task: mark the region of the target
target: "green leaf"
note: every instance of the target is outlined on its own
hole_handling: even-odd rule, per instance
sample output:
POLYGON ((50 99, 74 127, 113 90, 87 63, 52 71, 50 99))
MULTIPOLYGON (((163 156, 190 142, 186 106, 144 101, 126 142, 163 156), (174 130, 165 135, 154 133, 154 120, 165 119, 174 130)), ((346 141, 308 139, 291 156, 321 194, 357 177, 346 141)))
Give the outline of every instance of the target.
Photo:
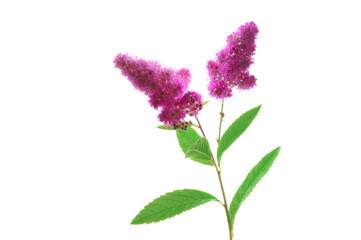
POLYGON ((257 115, 261 107, 261 105, 258 106, 248 111, 241 115, 238 119, 234 121, 224 133, 219 142, 218 148, 217 151, 217 155, 218 165, 220 165, 220 161, 224 152, 231 146, 236 139, 242 135, 244 131, 248 128, 257 115))
POLYGON ((170 125, 159 125, 161 126, 157 126, 157 128, 164 130, 174 130, 174 128, 170 125))
POLYGON ((202 164, 213 166, 212 162, 212 158, 207 157, 211 155, 209 145, 207 139, 201 137, 193 128, 189 127, 188 128, 187 130, 176 130, 176 132, 179 144, 182 150, 186 155, 185 157, 202 164), (191 150, 188 156, 187 154, 189 149, 191 149, 192 147, 192 152, 191 150), (200 152, 204 151, 203 154, 200 152), (204 140, 199 140, 201 139, 206 139, 204 140), (207 156, 204 155, 206 154, 207 156))
POLYGON ((209 100, 208 100, 204 102, 203 101, 203 105, 204 107, 207 103, 208 105, 209 100))
MULTIPOLYGON (((192 128, 190 127, 189 126, 187 130, 176 130, 176 132, 179 144, 183 152, 186 154, 187 152, 193 145, 196 141, 202 137, 192 128)), ((210 165, 209 160, 201 159, 200 160, 192 157, 188 157, 192 160, 206 165, 210 165)))
POLYGON ((187 151, 193 144, 195 142, 201 137, 193 128, 189 127, 188 128, 187 130, 180 130, 182 129, 176 130, 176 132, 177 138, 180 146, 183 152, 186 153, 187 151))
POLYGON ((278 155, 280 151, 281 147, 278 147, 263 157, 257 164, 249 173, 235 194, 230 205, 229 212, 230 219, 232 228, 233 230, 233 225, 235 218, 237 212, 243 202, 253 190, 257 184, 265 175, 268 171, 271 166, 278 155))
POLYGON ((205 138, 201 137, 188 149, 185 155, 186 158, 190 158, 193 160, 203 164, 213 166, 213 161, 211 152, 208 140, 205 138))
POLYGON ((172 192, 167 193, 154 200, 146 206, 139 213, 132 221, 131 224, 137 225, 138 224, 145 224, 158 222, 175 216, 180 214, 195 207, 211 201, 219 201, 217 198, 210 194, 202 191, 190 189, 185 189, 181 190, 176 190, 172 192))

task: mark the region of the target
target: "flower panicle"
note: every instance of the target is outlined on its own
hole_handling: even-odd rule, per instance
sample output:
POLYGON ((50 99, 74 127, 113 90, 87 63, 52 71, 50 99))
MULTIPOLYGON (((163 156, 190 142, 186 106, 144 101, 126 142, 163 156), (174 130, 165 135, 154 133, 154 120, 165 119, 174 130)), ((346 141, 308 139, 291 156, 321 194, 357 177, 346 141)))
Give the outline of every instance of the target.
POLYGON ((175 127, 184 128, 188 124, 181 124, 184 120, 187 114, 191 116, 196 116, 202 107, 202 99, 201 95, 194 91, 187 91, 191 78, 190 70, 183 68, 177 71, 170 68, 162 67, 157 61, 150 61, 120 53, 115 57, 114 61, 115 67, 120 69, 122 74, 131 82, 136 89, 142 92, 149 97, 149 102, 152 107, 161 111, 157 118, 166 125, 171 125, 175 127))
POLYGON ((256 84, 256 78, 252 75, 249 74, 249 68, 253 61, 253 57, 256 47, 255 43, 256 37, 259 31, 257 26, 253 21, 239 27, 238 30, 227 37, 227 46, 216 54, 216 60, 211 60, 207 62, 207 67, 210 79, 208 87, 211 96, 221 99, 224 99, 232 96, 232 88, 236 87, 241 90, 252 89, 256 84))

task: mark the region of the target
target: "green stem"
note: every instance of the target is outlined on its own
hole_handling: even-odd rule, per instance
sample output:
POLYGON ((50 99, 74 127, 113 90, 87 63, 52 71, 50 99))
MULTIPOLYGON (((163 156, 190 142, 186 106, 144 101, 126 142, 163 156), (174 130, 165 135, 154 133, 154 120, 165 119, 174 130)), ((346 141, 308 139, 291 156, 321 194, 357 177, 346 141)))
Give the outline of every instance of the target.
POLYGON ((224 99, 222 99, 222 103, 221 108, 220 117, 219 132, 217 141, 219 144, 221 132, 221 127, 223 120, 224 116, 223 109, 224 103, 224 99))
POLYGON ((222 170, 218 169, 217 165, 215 165, 217 172, 217 173, 221 188, 224 201, 224 206, 223 204, 226 214, 227 220, 229 232, 230 240, 232 240, 233 236, 233 231, 231 225, 229 213, 227 202, 224 189, 222 180, 221 175, 221 171, 222 170))
MULTIPOLYGON (((213 159, 213 164, 217 172, 218 177, 222 193, 223 197, 224 203, 222 204, 225 210, 228 225, 230 240, 232 240, 233 236, 233 231, 231 225, 229 213, 227 202, 224 189, 222 180, 221 175, 221 171, 218 167, 215 160, 212 152, 211 151, 212 161, 213 159)), ((198 123, 200 129, 204 137, 206 138, 205 134, 199 120, 196 115, 196 117, 195 117, 198 123)), ((223 100, 222 102, 222 113, 223 111, 223 100)))
MULTIPOLYGON (((206 138, 205 134, 199 120, 197 116, 195 116, 196 119, 198 123, 198 125, 204 137, 205 138, 206 138)), ((213 158, 213 160, 214 160, 214 159, 213 158)))

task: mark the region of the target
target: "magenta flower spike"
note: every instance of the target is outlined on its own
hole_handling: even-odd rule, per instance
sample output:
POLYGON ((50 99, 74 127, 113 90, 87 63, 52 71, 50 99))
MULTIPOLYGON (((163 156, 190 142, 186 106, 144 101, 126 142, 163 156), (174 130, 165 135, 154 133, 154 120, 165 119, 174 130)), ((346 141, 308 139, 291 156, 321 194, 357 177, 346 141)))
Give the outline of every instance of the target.
POLYGON ((166 125, 171 125, 175 128, 186 128, 187 124, 185 124, 184 119, 187 114, 191 116, 196 116, 202 107, 202 102, 201 95, 193 91, 186 92, 191 79, 190 70, 183 68, 177 71, 170 68, 163 68, 158 62, 146 60, 129 56, 130 55, 119 53, 114 60, 115 67, 120 69, 122 74, 127 77, 136 89, 142 92, 149 97, 149 102, 152 107, 162 111, 158 116, 159 120, 166 125))
POLYGON ((227 37, 227 43, 226 47, 217 53, 217 57, 215 61, 211 60, 207 62, 207 67, 210 78, 210 82, 208 88, 210 95, 219 99, 224 99, 232 96, 232 88, 236 87, 241 90, 252 89, 256 84, 256 78, 252 75, 249 74, 249 68, 253 61, 253 57, 256 47, 255 43, 256 37, 259 31, 256 24, 253 22, 243 25, 235 32, 227 37))

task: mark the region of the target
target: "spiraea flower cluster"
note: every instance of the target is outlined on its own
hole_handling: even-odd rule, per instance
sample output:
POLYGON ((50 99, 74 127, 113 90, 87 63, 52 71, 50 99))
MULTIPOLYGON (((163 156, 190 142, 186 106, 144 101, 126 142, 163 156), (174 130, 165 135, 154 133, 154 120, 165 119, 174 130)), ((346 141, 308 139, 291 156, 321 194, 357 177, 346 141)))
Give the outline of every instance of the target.
POLYGON ((232 96, 232 88, 236 87, 241 90, 253 88, 256 84, 256 78, 252 75, 249 74, 249 68, 253 61, 252 57, 254 54, 256 47, 255 43, 256 37, 259 31, 258 28, 254 22, 244 24, 235 32, 228 36, 226 47, 217 53, 216 61, 210 60, 207 65, 210 81, 208 88, 211 96, 222 99, 232 96))
POLYGON ((177 71, 170 68, 162 67, 158 62, 146 60, 129 56, 130 55, 119 53, 114 60, 115 67, 120 69, 122 74, 127 77, 136 89, 141 91, 149 97, 149 102, 152 107, 161 111, 157 118, 166 125, 171 125, 175 128, 179 128, 186 129, 189 122, 183 121, 187 114, 191 116, 196 116, 203 106, 201 95, 194 91, 187 91, 191 79, 191 75, 188 69, 183 68, 177 71))

